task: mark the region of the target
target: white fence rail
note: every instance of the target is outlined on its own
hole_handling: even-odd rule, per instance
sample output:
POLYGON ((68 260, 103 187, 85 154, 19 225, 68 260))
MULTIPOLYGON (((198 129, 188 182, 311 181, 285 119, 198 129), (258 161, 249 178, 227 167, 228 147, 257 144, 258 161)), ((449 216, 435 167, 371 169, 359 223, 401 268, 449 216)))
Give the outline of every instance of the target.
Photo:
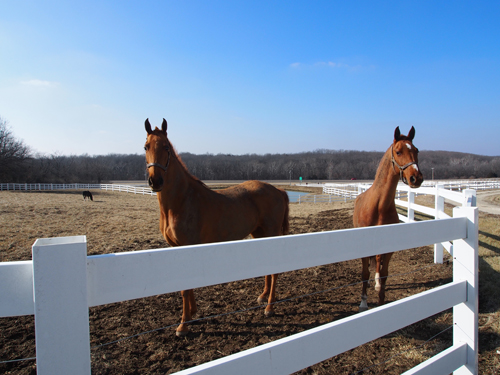
POLYGON ((21 191, 39 191, 62 190, 97 189, 109 191, 127 192, 130 193, 148 195, 157 195, 148 187, 139 187, 127 185, 105 184, 85 184, 77 183, 69 184, 37 183, 28 184, 28 183, 21 184, 13 183, 0 183, 0 191, 6 190, 21 191))
POLYGON ((454 326, 453 346, 405 374, 478 374, 478 209, 471 207, 456 207, 451 218, 382 226, 183 247, 91 256, 87 256, 85 236, 37 240, 32 249, 32 261, 0 263, 0 317, 35 314, 37 374, 90 374, 89 307, 222 283, 343 261, 454 240, 453 281, 446 285, 343 319, 248 350, 179 372, 179 374, 289 374, 317 363, 442 311, 453 307, 454 326), (189 268, 180 268, 177 264, 190 264, 189 268))
MULTIPOLYGON (((447 190, 460 191, 468 189, 479 190, 500 189, 500 180, 451 180, 447 181, 424 181, 422 188, 430 188, 438 186, 438 185, 447 190)), ((332 194, 342 196, 356 197, 361 192, 365 190, 371 186, 371 184, 361 183, 350 183, 346 184, 336 183, 325 183, 323 187, 323 193, 328 194, 332 194)), ((398 187, 403 187, 406 186, 400 183, 398 187)))
MULTIPOLYGON (((399 214, 400 221, 405 222, 411 222, 415 220, 415 211, 436 219, 440 219, 450 217, 445 212, 444 208, 445 199, 453 204, 465 207, 476 207, 476 189, 484 190, 489 189, 500 189, 500 180, 492 180, 476 181, 464 180, 462 181, 453 181, 427 182, 426 185, 417 189, 412 189, 407 185, 400 183, 397 188, 395 201, 396 205, 407 209, 407 215, 399 214), (434 207, 429 207, 416 204, 414 199, 419 195, 433 195, 435 199, 434 207)), ((331 184, 327 183, 322 191, 338 195, 355 197, 370 188, 372 184, 331 184)), ((443 263, 443 250, 447 250, 453 257, 453 245, 450 241, 434 244, 434 258, 436 263, 443 263)), ((312 197, 308 197, 310 202, 312 197)))
POLYGON ((304 203, 330 203, 334 202, 345 201, 344 202, 353 198, 346 195, 342 196, 338 196, 331 194, 313 195, 315 194, 308 194, 306 195, 298 196, 297 201, 299 204, 304 203))
POLYGON ((490 179, 488 180, 450 180, 428 181, 424 181, 423 186, 426 187, 432 187, 438 185, 442 185, 445 189, 452 190, 456 190, 461 191, 467 189, 481 190, 494 189, 500 189, 500 179, 490 179))

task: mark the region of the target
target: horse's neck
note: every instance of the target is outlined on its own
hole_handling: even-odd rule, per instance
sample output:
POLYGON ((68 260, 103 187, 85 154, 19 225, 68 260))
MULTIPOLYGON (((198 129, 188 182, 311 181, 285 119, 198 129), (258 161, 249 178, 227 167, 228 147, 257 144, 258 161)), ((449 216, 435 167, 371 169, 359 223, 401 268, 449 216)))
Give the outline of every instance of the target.
POLYGON ((398 183, 399 179, 399 175, 394 169, 392 162, 391 148, 389 148, 384 155, 379 165, 373 185, 373 187, 379 197, 380 201, 384 204, 388 204, 394 201, 395 197, 396 190, 398 183))
POLYGON ((167 180, 164 187, 158 197, 160 205, 160 209, 166 212, 172 210, 177 212, 181 211, 185 201, 189 198, 191 205, 199 194, 193 194, 195 191, 208 190, 205 186, 195 179, 177 159, 178 158, 172 158, 167 174, 167 180))

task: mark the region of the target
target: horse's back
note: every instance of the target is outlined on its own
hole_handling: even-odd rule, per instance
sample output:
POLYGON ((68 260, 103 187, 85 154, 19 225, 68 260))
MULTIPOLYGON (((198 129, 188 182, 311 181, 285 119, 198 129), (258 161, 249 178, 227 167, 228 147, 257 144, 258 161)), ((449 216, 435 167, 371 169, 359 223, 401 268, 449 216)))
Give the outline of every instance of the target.
POLYGON ((277 201, 284 200, 283 191, 286 195, 284 191, 264 182, 255 180, 251 180, 222 190, 217 190, 218 193, 228 198, 244 202, 247 201, 251 201, 258 205, 265 201, 277 201))
POLYGON ((287 193, 283 190, 277 188, 267 183, 255 180, 250 180, 226 189, 217 191, 228 205, 227 209, 241 216, 244 215, 250 225, 256 228, 261 228, 267 233, 279 231, 288 234, 288 222, 289 202, 287 193))

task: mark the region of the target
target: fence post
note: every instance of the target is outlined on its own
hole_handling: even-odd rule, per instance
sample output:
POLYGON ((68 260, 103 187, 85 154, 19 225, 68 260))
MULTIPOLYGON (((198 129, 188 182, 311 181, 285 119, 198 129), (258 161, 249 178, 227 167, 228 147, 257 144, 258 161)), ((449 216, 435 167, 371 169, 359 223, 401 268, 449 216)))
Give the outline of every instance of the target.
POLYGON ((87 296, 87 253, 85 236, 38 239, 32 247, 33 267, 33 283, 35 314, 37 375, 62 374, 70 374, 87 375, 91 374, 90 354, 89 318, 87 296))
POLYGON ((464 199, 462 205, 464 207, 476 207, 476 190, 470 189, 466 189, 463 191, 463 195, 464 199))
MULTIPOLYGON (((444 197, 439 195, 439 189, 444 189, 444 185, 438 183, 435 188, 436 188, 435 197, 435 220, 439 219, 444 218, 444 201, 445 203, 444 197)), ((443 263, 443 258, 444 248, 441 243, 435 243, 434 246, 434 262, 441 264, 443 263)))
POLYGON ((413 207, 415 198, 415 194, 411 189, 410 187, 407 187, 408 191, 407 195, 408 203, 408 213, 407 211, 408 217, 408 222, 413 222, 414 220, 414 211, 413 207))
POLYGON ((453 375, 478 374, 478 290, 479 286, 478 277, 478 210, 474 207, 456 207, 453 211, 453 217, 467 217, 467 238, 454 241, 453 254, 454 258, 453 267, 453 281, 467 280, 467 301, 458 305, 453 308, 453 318, 454 322, 453 331, 453 342, 454 346, 463 343, 467 343, 467 364, 456 370, 453 375))

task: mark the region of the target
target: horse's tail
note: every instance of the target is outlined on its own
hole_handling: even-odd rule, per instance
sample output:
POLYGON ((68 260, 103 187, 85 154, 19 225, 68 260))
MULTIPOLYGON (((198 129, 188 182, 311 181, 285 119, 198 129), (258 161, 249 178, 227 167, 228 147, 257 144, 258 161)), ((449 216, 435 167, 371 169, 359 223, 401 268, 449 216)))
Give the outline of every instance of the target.
POLYGON ((285 203, 285 211, 282 226, 282 235, 286 235, 289 234, 289 198, 287 192, 283 190, 281 190, 285 203))

